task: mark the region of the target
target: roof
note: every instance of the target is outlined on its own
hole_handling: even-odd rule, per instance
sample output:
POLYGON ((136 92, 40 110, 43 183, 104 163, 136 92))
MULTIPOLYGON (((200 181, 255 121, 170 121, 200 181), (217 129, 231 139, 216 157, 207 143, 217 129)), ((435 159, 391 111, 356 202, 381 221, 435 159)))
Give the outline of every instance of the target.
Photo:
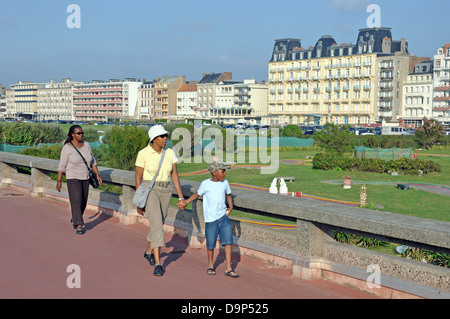
POLYGON ((197 85, 196 83, 192 85, 188 83, 184 84, 178 91, 178 92, 182 92, 197 91, 197 85))
POLYGON ((205 74, 199 83, 200 84, 206 84, 210 83, 213 84, 217 82, 222 74, 223 73, 207 73, 209 74, 205 74))
POLYGON ((275 40, 274 48, 270 62, 299 60, 305 58, 318 58, 338 56, 343 56, 374 53, 381 54, 392 54, 396 52, 402 52, 407 54, 409 52, 406 40, 398 41, 391 41, 390 45, 383 44, 384 39, 392 39, 391 28, 383 28, 368 28, 360 29, 357 38, 356 44, 346 43, 338 45, 331 35, 323 35, 317 42, 315 46, 305 50, 302 46, 300 39, 288 38, 275 40), (308 53, 307 55, 303 53, 308 53))

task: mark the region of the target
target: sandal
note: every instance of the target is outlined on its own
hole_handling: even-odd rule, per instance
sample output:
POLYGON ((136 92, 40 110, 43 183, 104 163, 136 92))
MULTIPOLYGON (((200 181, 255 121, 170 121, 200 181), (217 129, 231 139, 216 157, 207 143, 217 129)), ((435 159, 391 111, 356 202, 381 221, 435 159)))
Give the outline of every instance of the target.
POLYGON ((225 274, 226 276, 230 276, 232 278, 237 278, 240 276, 232 270, 228 271, 226 271, 225 274))
POLYGON ((213 268, 208 268, 207 270, 207 274, 210 275, 216 275, 215 269, 213 268))
POLYGON ((78 225, 76 228, 76 234, 80 234, 78 235, 84 234, 84 231, 81 225, 78 225))

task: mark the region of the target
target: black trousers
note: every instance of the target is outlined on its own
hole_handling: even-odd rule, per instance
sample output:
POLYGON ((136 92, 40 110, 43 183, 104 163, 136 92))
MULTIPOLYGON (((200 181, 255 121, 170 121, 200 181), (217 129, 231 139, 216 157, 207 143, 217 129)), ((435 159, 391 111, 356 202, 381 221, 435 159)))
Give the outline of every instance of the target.
POLYGON ((70 203, 72 214, 72 221, 74 225, 84 225, 83 216, 85 209, 87 205, 89 192, 89 180, 80 180, 72 179, 67 181, 67 185, 69 196, 70 203))

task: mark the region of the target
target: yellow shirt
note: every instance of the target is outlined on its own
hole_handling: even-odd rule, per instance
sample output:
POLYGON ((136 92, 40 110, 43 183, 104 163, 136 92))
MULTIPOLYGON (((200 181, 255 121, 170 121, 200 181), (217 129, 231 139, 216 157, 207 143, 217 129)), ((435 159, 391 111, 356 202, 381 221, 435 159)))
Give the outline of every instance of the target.
MULTIPOLYGON (((140 151, 139 152, 136 161, 135 166, 139 167, 144 168, 143 180, 150 181, 153 179, 158 169, 161 158, 162 152, 159 155, 150 145, 140 151)), ((172 149, 166 149, 165 157, 157 178, 156 179, 157 182, 169 182, 171 174, 173 168, 173 164, 178 162, 178 160, 174 153, 172 149)))

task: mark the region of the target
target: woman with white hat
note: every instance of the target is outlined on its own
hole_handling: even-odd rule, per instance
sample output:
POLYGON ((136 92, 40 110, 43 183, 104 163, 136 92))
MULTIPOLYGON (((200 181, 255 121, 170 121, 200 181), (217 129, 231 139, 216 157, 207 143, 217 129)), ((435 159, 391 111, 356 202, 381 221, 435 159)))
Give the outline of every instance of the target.
MULTIPOLYGON (((160 263, 160 255, 161 247, 165 245, 164 236, 164 221, 167 214, 172 194, 170 183, 171 178, 179 197, 179 201, 184 201, 180 183, 176 164, 178 160, 172 149, 166 149, 162 163, 153 188, 148 197, 146 206, 142 209, 138 208, 138 213, 142 215, 145 213, 150 223, 149 231, 147 236, 148 246, 144 256, 152 266, 155 266, 153 274, 156 276, 162 276, 164 271, 160 263)), ((136 161, 136 190, 143 181, 152 181, 158 171, 163 151, 166 146, 169 133, 160 125, 154 125, 148 132, 150 140, 149 145, 138 153, 136 161)))

